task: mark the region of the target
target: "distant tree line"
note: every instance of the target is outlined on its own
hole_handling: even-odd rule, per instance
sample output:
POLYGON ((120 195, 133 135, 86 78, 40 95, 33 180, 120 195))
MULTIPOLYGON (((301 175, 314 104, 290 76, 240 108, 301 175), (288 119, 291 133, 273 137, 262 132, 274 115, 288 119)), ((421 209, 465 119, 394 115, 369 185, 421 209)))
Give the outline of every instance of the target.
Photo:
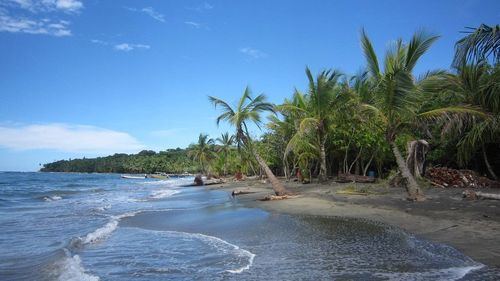
POLYGON ((183 172, 193 173, 199 170, 198 164, 188 156, 189 149, 184 149, 179 148, 175 149, 168 149, 164 151, 157 152, 150 150, 144 150, 136 154, 116 154, 104 157, 75 159, 63 160, 50 163, 44 164, 40 171, 45 172, 59 172, 110 173, 153 173, 157 172, 178 173, 185 173, 183 172))

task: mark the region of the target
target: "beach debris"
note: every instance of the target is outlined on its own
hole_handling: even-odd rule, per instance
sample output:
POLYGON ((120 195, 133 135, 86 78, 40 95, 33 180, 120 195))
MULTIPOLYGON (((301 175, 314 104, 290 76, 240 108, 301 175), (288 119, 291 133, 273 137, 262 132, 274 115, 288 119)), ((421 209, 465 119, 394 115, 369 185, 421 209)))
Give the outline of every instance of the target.
POLYGON ((233 190, 231 195, 234 197, 234 196, 248 194, 256 193, 257 192, 246 190, 233 190))
POLYGON ((234 178, 236 181, 240 181, 244 180, 244 175, 240 172, 236 172, 234 178))
POLYGON ((290 195, 284 194, 286 195, 269 195, 261 199, 258 200, 261 201, 270 201, 281 200, 295 198, 298 196, 296 195, 290 195))
POLYGON ((205 185, 204 184, 203 179, 201 174, 197 175, 194 179, 194 185, 199 186, 205 185))
POLYGON ((347 174, 341 173, 341 175, 340 173, 335 181, 341 183, 357 182, 360 183, 374 183, 376 180, 376 178, 372 177, 359 175, 351 174, 347 174))
POLYGON ((468 170, 460 170, 444 167, 434 167, 426 170, 426 176, 430 181, 432 185, 441 188, 485 188, 500 187, 500 183, 496 181, 491 180, 485 177, 477 175, 474 171, 468 170))
POLYGON ((202 175, 197 175, 195 178, 193 183, 184 186, 196 186, 211 185, 220 184, 226 182, 221 178, 215 178, 203 180, 203 179, 202 175))
POLYGON ((500 200, 500 194, 490 193, 486 193, 478 191, 466 190, 462 193, 462 197, 471 200, 485 199, 500 200))

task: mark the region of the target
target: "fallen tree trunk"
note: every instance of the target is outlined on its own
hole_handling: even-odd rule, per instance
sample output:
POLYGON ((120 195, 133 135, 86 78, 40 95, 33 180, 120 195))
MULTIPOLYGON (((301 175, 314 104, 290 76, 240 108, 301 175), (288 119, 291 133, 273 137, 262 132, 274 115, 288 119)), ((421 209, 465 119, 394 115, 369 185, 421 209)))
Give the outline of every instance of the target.
POLYGON ((337 179, 334 181, 341 183, 355 182, 362 183, 374 183, 376 179, 377 178, 366 176, 357 175, 351 174, 339 174, 337 179))
POLYGON ((496 200, 500 200, 500 194, 488 193, 486 193, 478 191, 473 191, 467 190, 462 193, 462 197, 465 198, 472 200, 483 199, 489 199, 496 200))
POLYGON ((248 194, 257 193, 252 191, 237 190, 233 190, 231 195, 234 197, 234 196, 248 194))
POLYGON ((202 177, 201 176, 197 176, 196 178, 195 176, 194 182, 190 184, 182 185, 184 187, 197 186, 212 185, 225 183, 226 182, 222 179, 215 179, 215 178, 203 181, 202 177))

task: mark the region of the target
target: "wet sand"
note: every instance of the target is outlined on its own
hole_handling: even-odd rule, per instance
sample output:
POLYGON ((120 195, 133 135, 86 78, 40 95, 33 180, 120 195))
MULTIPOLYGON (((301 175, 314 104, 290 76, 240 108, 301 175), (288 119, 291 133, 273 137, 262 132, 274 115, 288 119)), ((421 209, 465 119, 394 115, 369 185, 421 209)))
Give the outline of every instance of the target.
MULTIPOLYGON (((433 241, 451 245, 477 261, 490 266, 500 267, 500 200, 483 200, 471 201, 462 199, 461 195, 464 189, 449 189, 427 188, 423 190, 428 200, 421 202, 410 202, 405 199, 405 190, 400 188, 388 188, 386 183, 368 184, 351 184, 329 182, 325 184, 301 184, 294 182, 285 182, 288 189, 299 194, 296 198, 274 201, 261 201, 257 200, 273 193, 270 184, 257 180, 249 180, 240 182, 230 182, 220 185, 207 186, 207 188, 223 190, 230 192, 237 190, 249 191, 254 193, 237 196, 238 200, 246 206, 260 208, 273 212, 292 214, 350 217, 367 219, 384 223, 399 227, 417 236, 433 241), (341 190, 353 185, 358 189, 366 189, 371 194, 365 195, 347 195, 337 193, 341 190)), ((494 193, 500 193, 498 189, 489 189, 484 191, 494 193)))

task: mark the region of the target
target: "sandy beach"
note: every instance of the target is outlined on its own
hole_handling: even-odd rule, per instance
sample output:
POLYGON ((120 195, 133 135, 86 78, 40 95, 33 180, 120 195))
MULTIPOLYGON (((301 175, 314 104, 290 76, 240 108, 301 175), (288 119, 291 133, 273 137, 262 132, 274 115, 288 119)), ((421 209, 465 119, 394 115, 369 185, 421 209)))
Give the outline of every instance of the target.
MULTIPOLYGON (((450 245, 476 260, 489 266, 500 267, 500 200, 481 200, 471 201, 462 199, 463 188, 447 189, 429 188, 424 190, 428 200, 421 202, 410 202, 405 199, 405 190, 398 188, 389 188, 385 183, 371 184, 350 184, 330 182, 323 184, 299 184, 295 182, 286 182, 287 188, 298 194, 295 198, 275 201, 261 201, 257 200, 272 193, 271 185, 258 180, 248 180, 240 182, 230 182, 220 185, 207 186, 206 188, 224 190, 230 193, 234 190, 245 190, 253 193, 236 196, 238 201, 249 207, 261 208, 268 211, 281 213, 320 216, 331 216, 350 217, 377 221, 401 228, 418 237, 450 245), (368 190, 368 195, 352 195, 340 194, 345 188, 354 186, 358 190, 368 190)), ((500 193, 500 190, 490 189, 486 192, 500 193)))

